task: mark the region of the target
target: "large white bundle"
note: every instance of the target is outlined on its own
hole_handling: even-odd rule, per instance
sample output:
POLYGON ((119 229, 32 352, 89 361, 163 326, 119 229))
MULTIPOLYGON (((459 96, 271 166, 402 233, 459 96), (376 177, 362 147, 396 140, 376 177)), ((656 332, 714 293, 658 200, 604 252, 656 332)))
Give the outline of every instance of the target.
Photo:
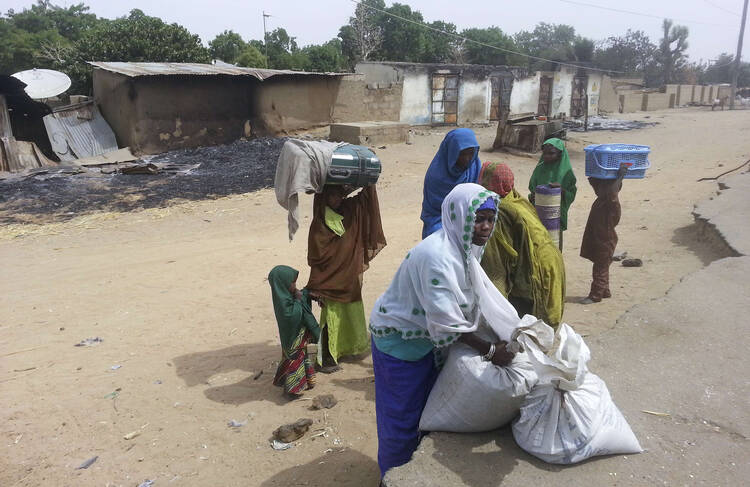
POLYGON ((583 339, 566 324, 561 324, 556 333, 541 321, 530 323, 525 316, 524 326, 518 329, 514 336, 524 348, 538 375, 539 382, 526 397, 520 409, 520 417, 513 423, 513 435, 519 446, 529 453, 549 463, 568 464, 575 463, 597 455, 635 453, 642 452, 639 442, 619 410, 612 401, 605 383, 597 376, 589 372, 587 368, 590 352, 583 339))
POLYGON ((525 353, 518 353, 511 364, 505 367, 499 367, 483 360, 476 350, 462 343, 452 345, 446 362, 431 392, 422 414, 419 427, 425 431, 478 432, 493 430, 510 422, 517 414, 525 396, 536 383, 537 378, 532 365, 525 353))

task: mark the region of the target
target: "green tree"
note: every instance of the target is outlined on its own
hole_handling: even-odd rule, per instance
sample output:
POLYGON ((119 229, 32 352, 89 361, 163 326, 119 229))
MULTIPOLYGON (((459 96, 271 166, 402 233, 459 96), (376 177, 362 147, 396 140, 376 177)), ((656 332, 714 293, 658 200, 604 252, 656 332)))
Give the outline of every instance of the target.
POLYGON ((308 71, 319 72, 339 72, 346 69, 346 61, 342 52, 342 43, 340 39, 333 39, 322 45, 317 45, 307 46, 302 49, 302 53, 307 59, 304 69, 308 71))
POLYGON ((629 74, 643 75, 649 65, 653 63, 656 50, 655 46, 644 32, 639 30, 635 31, 629 29, 624 36, 610 37, 601 43, 594 53, 594 58, 596 65, 602 68, 629 74))
POLYGON ((580 62, 592 62, 594 57, 595 43, 590 39, 582 37, 577 37, 573 45, 574 60, 580 62))
POLYGON ((267 68, 267 61, 264 55, 253 45, 247 44, 236 60, 237 66, 256 68, 267 68))
MULTIPOLYGON (((556 61, 575 61, 575 43, 578 38, 572 26, 556 24, 541 23, 537 24, 533 31, 521 31, 514 36, 515 42, 522 52, 533 56, 556 61)), ((528 67, 534 70, 553 69, 554 63, 528 59, 528 67)))
POLYGON ((689 32, 686 26, 673 25, 673 21, 669 19, 664 19, 662 26, 663 34, 657 54, 657 63, 661 76, 661 81, 665 84, 672 83, 675 79, 675 74, 686 64, 687 58, 685 52, 688 47, 687 37, 689 32))
MULTIPOLYGON (((459 43, 457 37, 432 30, 425 30, 425 42, 424 49, 421 56, 420 61, 428 63, 447 63, 456 62, 458 55, 459 43)), ((441 21, 435 21, 427 24, 434 29, 452 34, 457 34, 456 26, 452 23, 448 23, 441 21)))
POLYGON ((61 69, 74 54, 73 44, 86 32, 92 29, 99 21, 94 14, 89 13, 89 8, 83 4, 76 4, 65 8, 53 5, 50 1, 41 1, 19 12, 10 9, 4 18, 0 18, 0 71, 10 73, 35 67, 61 69))
POLYGON ((216 36, 213 40, 209 42, 209 50, 210 56, 214 59, 219 59, 230 64, 234 64, 247 47, 247 43, 243 40, 241 36, 231 30, 226 30, 216 36))
POLYGON ((266 44, 261 46, 261 52, 267 52, 269 67, 273 69, 302 69, 301 64, 304 64, 302 57, 295 55, 299 49, 295 38, 290 36, 284 28, 277 28, 267 35, 266 44))
POLYGON ((384 0, 364 0, 355 7, 354 16, 350 17, 348 26, 342 27, 338 35, 342 42, 342 50, 353 65, 362 60, 367 60, 381 47, 384 35, 382 22, 384 14, 379 11, 386 9, 384 0))
POLYGON ((166 24, 159 18, 147 16, 140 10, 134 8, 128 16, 100 22, 95 28, 85 32, 75 46, 77 59, 71 63, 70 70, 79 84, 76 88, 90 92, 91 70, 86 61, 170 62, 209 63, 210 59, 209 51, 201 43, 200 38, 178 24, 166 24))
POLYGON ((389 15, 382 15, 379 19, 383 34, 383 42, 373 58, 385 61, 419 62, 426 46, 426 35, 424 27, 399 19, 405 18, 418 23, 423 23, 423 15, 418 11, 414 11, 406 4, 395 3, 385 11, 401 18, 396 18, 389 15))
POLYGON ((15 51, 14 47, 11 43, 14 30, 9 21, 4 18, 0 18, 0 39, 3 39, 3 42, 0 42, 0 74, 10 74, 12 68, 15 51))
POLYGON ((347 68, 353 71, 355 64, 361 60, 361 59, 357 45, 355 28, 348 24, 341 27, 338 34, 338 38, 341 40, 342 52, 347 68))
MULTIPOLYGON (((722 53, 709 65, 702 70, 699 77, 699 82, 704 83, 731 83, 734 55, 727 53, 722 53)), ((738 77, 738 86, 750 86, 750 63, 746 62, 740 62, 740 71, 738 77)))
POLYGON ((478 28, 472 28, 462 31, 461 35, 467 38, 481 43, 485 45, 477 44, 473 42, 465 42, 463 45, 463 61, 470 64, 501 65, 514 65, 523 62, 523 58, 499 49, 492 48, 486 46, 494 46, 502 49, 511 50, 516 50, 516 47, 511 37, 507 35, 498 27, 494 26, 482 29, 478 28))

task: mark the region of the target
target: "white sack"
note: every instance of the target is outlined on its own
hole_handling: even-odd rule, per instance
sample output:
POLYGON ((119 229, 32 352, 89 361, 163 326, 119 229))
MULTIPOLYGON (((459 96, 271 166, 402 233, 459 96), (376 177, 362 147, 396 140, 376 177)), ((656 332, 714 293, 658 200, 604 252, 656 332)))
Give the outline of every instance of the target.
POLYGON ((519 408, 525 396, 536 383, 537 377, 529 360, 525 353, 518 353, 511 364, 506 367, 499 367, 483 360, 476 350, 464 343, 455 343, 451 347, 447 360, 429 396, 421 417, 419 428, 425 431, 476 432, 490 431, 508 423, 518 414, 519 408))
POLYGON ((551 327, 540 321, 533 322, 528 315, 514 336, 524 348, 537 373, 539 382, 523 401, 520 417, 513 423, 513 435, 519 446, 529 453, 549 463, 566 464, 576 463, 596 455, 639 453, 642 449, 637 439, 621 413, 615 405, 604 382, 586 368, 591 353, 582 338, 563 322, 553 336, 551 327))

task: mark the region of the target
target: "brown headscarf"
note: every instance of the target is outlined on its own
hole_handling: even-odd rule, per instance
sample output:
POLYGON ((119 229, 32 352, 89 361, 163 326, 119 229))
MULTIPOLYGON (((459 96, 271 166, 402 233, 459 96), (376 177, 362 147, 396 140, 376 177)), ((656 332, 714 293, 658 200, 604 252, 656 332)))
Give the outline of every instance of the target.
POLYGON ((372 185, 364 188, 356 196, 345 198, 337 212, 343 216, 344 234, 339 237, 325 225, 326 189, 314 197, 313 217, 308 238, 308 263, 312 269, 307 288, 330 300, 345 303, 355 302, 361 300, 362 273, 368 268, 370 260, 387 244, 382 227, 376 188, 372 185))

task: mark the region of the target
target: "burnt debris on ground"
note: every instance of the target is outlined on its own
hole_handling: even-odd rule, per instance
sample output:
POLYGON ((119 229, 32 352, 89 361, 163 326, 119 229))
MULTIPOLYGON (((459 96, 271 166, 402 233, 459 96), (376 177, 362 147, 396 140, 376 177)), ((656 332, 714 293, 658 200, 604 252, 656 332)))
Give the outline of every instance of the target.
POLYGON ((143 158, 137 162, 144 167, 150 164, 166 169, 156 174, 124 174, 114 171, 114 165, 101 168, 58 167, 28 175, 0 180, 0 224, 35 222, 58 222, 96 211, 125 211, 162 207, 181 200, 213 199, 234 194, 239 194, 273 186, 277 160, 286 138, 267 138, 241 140, 225 145, 179 150, 143 158))
MULTIPOLYGON (((588 131, 605 130, 625 131, 650 127, 658 124, 658 122, 646 122, 635 120, 628 120, 614 119, 603 116, 590 116, 588 119, 588 131)), ((579 132, 584 132, 584 119, 571 119, 565 121, 563 125, 570 131, 579 132)))

